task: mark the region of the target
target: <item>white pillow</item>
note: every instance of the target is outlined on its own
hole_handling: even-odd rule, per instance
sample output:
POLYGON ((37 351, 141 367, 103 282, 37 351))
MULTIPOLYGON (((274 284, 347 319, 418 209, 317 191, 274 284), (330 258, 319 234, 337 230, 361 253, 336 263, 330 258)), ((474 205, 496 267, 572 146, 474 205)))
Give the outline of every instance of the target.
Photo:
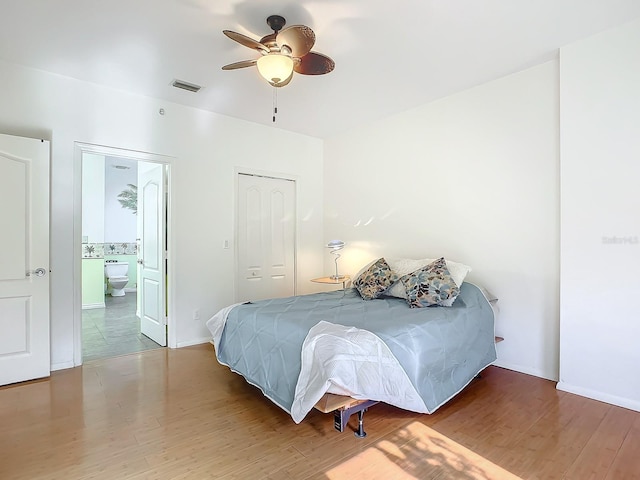
MULTIPOLYGON (((438 259, 387 259, 387 262, 392 270, 400 277, 404 276, 428 265, 438 259)), ((471 271, 471 267, 463 264, 445 259, 450 275, 459 288, 462 284, 467 274, 471 271)), ((399 280, 385 292, 385 295, 406 299, 407 298, 404 286, 399 280)))
POLYGON ((397 273, 400 277, 413 272, 424 267, 432 262, 432 260, 426 259, 410 259, 403 258, 399 259, 387 259, 387 261, 392 270, 397 273))

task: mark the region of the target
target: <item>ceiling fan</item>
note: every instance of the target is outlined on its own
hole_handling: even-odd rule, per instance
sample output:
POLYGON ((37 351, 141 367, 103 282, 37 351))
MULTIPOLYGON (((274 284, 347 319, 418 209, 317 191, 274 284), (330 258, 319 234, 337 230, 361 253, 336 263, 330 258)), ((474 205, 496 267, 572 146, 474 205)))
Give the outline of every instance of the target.
POLYGON ((315 35, 312 29, 303 25, 294 25, 283 29, 286 22, 282 16, 272 15, 265 21, 274 32, 263 37, 258 41, 239 33, 228 30, 222 31, 226 36, 242 45, 257 50, 261 55, 258 59, 240 61, 223 66, 222 70, 232 70, 256 65, 260 74, 274 87, 281 87, 286 85, 291 81, 294 72, 307 75, 319 75, 331 72, 335 66, 335 62, 326 55, 310 51, 315 42, 315 35))

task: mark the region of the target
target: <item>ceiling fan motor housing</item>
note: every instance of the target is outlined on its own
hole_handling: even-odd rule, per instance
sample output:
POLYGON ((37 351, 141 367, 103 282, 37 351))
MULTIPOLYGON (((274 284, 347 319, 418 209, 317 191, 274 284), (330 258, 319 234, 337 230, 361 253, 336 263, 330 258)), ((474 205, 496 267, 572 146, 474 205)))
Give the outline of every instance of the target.
POLYGON ((278 32, 279 31, 283 28, 286 23, 286 21, 283 16, 276 15, 272 15, 268 17, 266 21, 269 26, 274 32, 278 32))

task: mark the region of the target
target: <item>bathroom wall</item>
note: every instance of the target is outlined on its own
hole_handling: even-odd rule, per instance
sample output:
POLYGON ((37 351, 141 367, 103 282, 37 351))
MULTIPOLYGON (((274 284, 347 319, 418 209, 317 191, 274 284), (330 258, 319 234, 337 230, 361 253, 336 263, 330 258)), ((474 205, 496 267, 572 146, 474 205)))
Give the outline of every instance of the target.
POLYGON ((82 227, 83 243, 100 244, 104 243, 105 174, 105 157, 100 155, 88 154, 85 158, 82 165, 82 197, 83 201, 82 210, 82 227))
POLYGON ((105 189, 104 210, 105 242, 104 246, 105 260, 112 260, 129 263, 128 277, 129 281, 125 287, 125 291, 134 291, 137 287, 137 192, 138 162, 126 159, 106 156, 105 161, 105 189))
POLYGON ((104 258, 82 258, 82 309, 101 308, 105 308, 104 287, 104 258))
POLYGON ((82 164, 82 235, 83 239, 82 252, 82 309, 97 308, 104 308, 104 217, 105 187, 105 160, 103 156, 90 154, 82 164))
POLYGON ((129 263, 129 281, 125 287, 125 291, 135 291, 137 284, 137 248, 136 241, 137 233, 136 206, 135 186, 137 182, 137 162, 121 158, 108 157, 92 154, 86 154, 83 159, 83 222, 82 303, 84 308, 93 308, 104 307, 104 297, 106 290, 106 282, 104 274, 104 260, 112 260, 129 263), (133 195, 122 195, 126 190, 133 195))
POLYGON ((113 245, 117 246, 122 244, 135 245, 137 236, 137 217, 136 213, 137 201, 137 173, 138 167, 137 162, 123 158, 105 157, 104 188, 104 233, 105 253, 118 255, 125 254, 129 255, 137 253, 129 249, 125 252, 114 250, 110 251, 113 245))

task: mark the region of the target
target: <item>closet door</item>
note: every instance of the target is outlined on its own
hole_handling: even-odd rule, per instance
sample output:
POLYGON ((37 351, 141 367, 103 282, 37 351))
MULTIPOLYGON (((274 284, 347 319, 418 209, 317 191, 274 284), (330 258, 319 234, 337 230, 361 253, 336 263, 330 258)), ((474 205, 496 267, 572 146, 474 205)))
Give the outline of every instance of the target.
POLYGON ((236 301, 245 301, 290 296, 295 294, 295 263, 296 253, 295 230, 295 182, 290 180, 243 174, 238 174, 237 210, 236 301))

